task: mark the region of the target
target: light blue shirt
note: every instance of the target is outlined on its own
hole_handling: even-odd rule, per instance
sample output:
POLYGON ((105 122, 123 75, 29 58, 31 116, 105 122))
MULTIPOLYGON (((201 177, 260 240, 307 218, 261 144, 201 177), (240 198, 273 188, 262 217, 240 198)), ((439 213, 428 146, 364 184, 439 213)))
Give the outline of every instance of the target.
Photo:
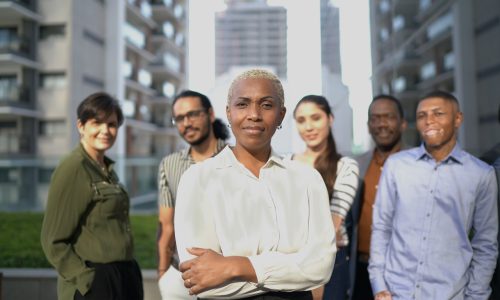
POLYGON ((369 271, 374 294, 386 290, 390 291, 394 299, 487 299, 491 291, 489 285, 496 263, 498 252, 497 238, 498 226, 497 197, 497 184, 493 168, 464 151, 457 144, 449 155, 440 162, 436 162, 423 146, 394 154, 386 161, 379 184, 374 206, 369 271))

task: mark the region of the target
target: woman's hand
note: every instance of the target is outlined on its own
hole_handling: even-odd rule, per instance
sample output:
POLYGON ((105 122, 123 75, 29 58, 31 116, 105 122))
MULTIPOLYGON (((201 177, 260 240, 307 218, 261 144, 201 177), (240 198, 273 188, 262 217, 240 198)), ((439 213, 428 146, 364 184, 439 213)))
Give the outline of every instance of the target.
POLYGON ((188 248, 187 252, 197 257, 181 263, 179 267, 183 277, 185 287, 189 289, 190 295, 196 295, 206 290, 214 288, 233 280, 252 281, 257 282, 255 272, 248 258, 235 256, 225 257, 210 249, 198 248, 188 248))
POLYGON ((392 300, 392 296, 390 292, 386 290, 380 292, 375 295, 375 300, 392 300))

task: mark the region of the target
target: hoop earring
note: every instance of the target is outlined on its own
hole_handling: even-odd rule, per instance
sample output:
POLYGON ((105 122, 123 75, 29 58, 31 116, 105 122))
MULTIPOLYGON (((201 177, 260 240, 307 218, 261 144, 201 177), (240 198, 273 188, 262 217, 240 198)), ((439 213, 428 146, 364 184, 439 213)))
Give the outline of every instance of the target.
POLYGON ((281 124, 277 126, 277 128, 278 130, 282 129, 282 125, 281 124))
POLYGON ((231 128, 231 124, 230 123, 226 125, 228 128, 231 128))

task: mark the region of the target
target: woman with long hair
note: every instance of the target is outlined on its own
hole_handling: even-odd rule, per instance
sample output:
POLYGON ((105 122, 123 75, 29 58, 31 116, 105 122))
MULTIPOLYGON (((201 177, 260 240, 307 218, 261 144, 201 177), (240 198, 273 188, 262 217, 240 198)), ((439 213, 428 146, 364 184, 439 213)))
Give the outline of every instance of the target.
POLYGON ((336 255, 333 273, 324 290, 320 289, 314 291, 315 299, 342 300, 346 299, 349 286, 348 247, 349 242, 344 220, 353 202, 357 190, 359 169, 356 161, 348 157, 342 157, 337 151, 335 142, 332 133, 332 126, 334 118, 328 102, 325 97, 316 95, 309 95, 302 98, 298 103, 294 111, 294 117, 299 134, 306 144, 305 152, 293 154, 292 159, 302 162, 314 167, 321 175, 328 191, 330 210, 335 231, 338 251, 336 255))

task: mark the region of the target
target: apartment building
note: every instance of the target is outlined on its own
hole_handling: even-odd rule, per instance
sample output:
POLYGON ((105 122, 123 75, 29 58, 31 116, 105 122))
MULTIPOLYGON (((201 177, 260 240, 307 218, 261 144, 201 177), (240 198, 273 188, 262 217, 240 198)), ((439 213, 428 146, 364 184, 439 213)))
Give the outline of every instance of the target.
POLYGON ((1 0, 0 5, 0 187, 0 210, 36 210, 43 209, 51 173, 61 157, 70 151, 78 143, 79 137, 76 128, 76 107, 87 95, 96 91, 106 91, 119 99, 126 117, 116 143, 108 154, 116 161, 118 174, 132 196, 132 208, 155 207, 157 163, 162 156, 175 150, 182 144, 170 122, 171 116, 170 109, 172 98, 185 84, 186 39, 187 29, 187 0, 134 0, 120 1, 90 0, 86 1, 68 0, 1 0))
POLYGON ((500 28, 500 2, 496 0, 466 1, 461 0, 370 0, 373 73, 373 93, 390 93, 401 99, 410 125, 404 138, 407 143, 415 145, 420 142, 415 126, 415 111, 418 98, 435 89, 447 90, 458 97, 464 115, 464 121, 459 136, 459 141, 464 148, 475 154, 481 154, 500 140, 500 134, 497 114, 500 101, 500 28))

